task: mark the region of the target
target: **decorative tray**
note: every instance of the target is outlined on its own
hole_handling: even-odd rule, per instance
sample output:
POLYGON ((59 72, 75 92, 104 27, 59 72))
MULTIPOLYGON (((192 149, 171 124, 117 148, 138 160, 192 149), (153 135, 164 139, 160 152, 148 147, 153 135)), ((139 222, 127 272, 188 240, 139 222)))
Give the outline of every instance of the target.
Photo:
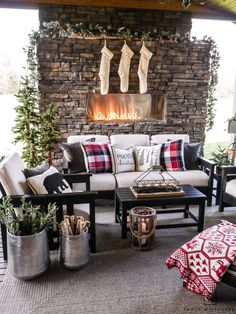
POLYGON ((130 187, 130 188, 132 192, 136 198, 151 198, 166 197, 183 196, 185 195, 185 192, 181 189, 180 189, 176 191, 166 191, 152 192, 154 191, 146 192, 139 192, 137 189, 137 187, 130 187))

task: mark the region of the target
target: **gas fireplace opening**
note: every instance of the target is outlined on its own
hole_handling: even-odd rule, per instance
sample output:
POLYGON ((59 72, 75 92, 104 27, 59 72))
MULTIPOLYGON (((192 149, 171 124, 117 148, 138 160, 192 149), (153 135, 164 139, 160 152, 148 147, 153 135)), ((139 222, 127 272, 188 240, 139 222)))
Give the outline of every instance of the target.
POLYGON ((164 94, 109 94, 105 95, 97 94, 89 94, 87 101, 87 120, 90 122, 129 121, 131 122, 138 121, 155 121, 157 120, 164 121, 165 117, 165 108, 166 98, 164 94))

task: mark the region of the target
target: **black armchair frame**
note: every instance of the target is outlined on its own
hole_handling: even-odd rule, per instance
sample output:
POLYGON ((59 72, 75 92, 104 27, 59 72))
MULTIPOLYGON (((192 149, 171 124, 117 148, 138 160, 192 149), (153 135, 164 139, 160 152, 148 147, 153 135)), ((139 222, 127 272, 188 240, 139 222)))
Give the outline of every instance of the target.
POLYGON ((224 207, 229 206, 236 206, 236 197, 232 196, 226 192, 225 193, 226 183, 232 179, 236 179, 236 167, 232 166, 223 166, 222 169, 222 175, 220 193, 219 206, 219 210, 220 212, 224 212, 224 207))
POLYGON ((214 163, 203 157, 199 157, 199 166, 200 170, 204 171, 209 176, 208 185, 207 187, 195 187, 198 189, 204 194, 207 196, 207 206, 211 206, 212 204, 213 186, 214 173, 215 167, 215 163, 214 163))
MULTIPOLYGON (((77 204, 89 204, 90 226, 90 244, 91 252, 94 253, 96 252, 96 239, 95 216, 95 200, 97 197, 97 193, 88 191, 89 192, 77 192, 58 194, 27 195, 10 195, 11 201, 12 199, 13 206, 18 207, 20 206, 22 197, 27 201, 29 201, 33 204, 42 206, 43 209, 46 210, 49 203, 56 203, 58 210, 56 214, 56 221, 59 223, 63 218, 63 211, 66 207, 66 211, 69 215, 73 214, 73 206, 77 204)), ((56 230, 49 229, 48 233, 49 237, 49 250, 59 250, 59 231, 57 227, 56 230)), ((3 248, 3 252, 4 260, 7 260, 7 236, 6 229, 5 225, 1 225, 1 231, 3 248)), ((71 186, 76 182, 84 182, 84 177, 77 174, 69 174, 63 176, 71 186)), ((6 195, 5 191, 0 183, 0 189, 3 196, 7 196, 6 195)), ((89 187, 89 179, 86 184, 87 188, 91 188, 89 187)), ((86 178, 90 178, 87 175, 86 178)), ((0 198, 0 203, 2 200, 0 198)))

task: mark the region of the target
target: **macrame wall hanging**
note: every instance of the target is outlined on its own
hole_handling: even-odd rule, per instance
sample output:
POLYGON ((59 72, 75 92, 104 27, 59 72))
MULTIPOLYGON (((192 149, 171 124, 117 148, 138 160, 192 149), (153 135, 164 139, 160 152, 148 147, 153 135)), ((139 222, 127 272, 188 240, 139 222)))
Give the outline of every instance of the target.
POLYGON ((101 82, 101 93, 102 95, 106 95, 108 93, 109 87, 110 66, 110 62, 113 57, 113 53, 108 49, 106 45, 106 40, 103 49, 102 47, 101 54, 102 52, 101 62, 100 66, 99 75, 101 82))
POLYGON ((142 47, 140 50, 140 55, 138 71, 139 83, 139 89, 141 94, 146 93, 147 89, 147 77, 149 62, 153 54, 150 50, 147 49, 144 42, 143 43, 142 47))
POLYGON ((132 58, 134 53, 133 52, 128 46, 125 40, 125 42, 121 50, 122 53, 119 66, 118 73, 120 77, 120 91, 124 93, 128 91, 129 85, 129 75, 131 58, 132 58))

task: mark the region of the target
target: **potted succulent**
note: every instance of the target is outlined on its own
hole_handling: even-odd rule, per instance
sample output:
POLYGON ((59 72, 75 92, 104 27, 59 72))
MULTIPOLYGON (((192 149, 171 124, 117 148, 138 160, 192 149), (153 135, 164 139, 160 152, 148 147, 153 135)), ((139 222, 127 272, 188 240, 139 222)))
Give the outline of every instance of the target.
POLYGON ((222 169, 221 167, 223 166, 227 166, 231 164, 231 162, 228 150, 227 148, 224 148, 219 145, 218 147, 218 151, 216 152, 211 152, 212 158, 209 159, 214 162, 216 165, 216 171, 219 175, 221 173, 222 169))
POLYGON ((34 205, 30 202, 26 202, 23 198, 21 201, 21 206, 16 211, 14 208, 10 198, 8 197, 2 199, 0 206, 0 222, 6 226, 7 232, 8 265, 8 268, 11 274, 16 278, 25 280, 32 279, 39 276, 47 270, 49 265, 49 253, 47 235, 47 227, 55 221, 55 213, 57 209, 56 204, 48 204, 48 212, 44 212, 39 205, 34 205))

